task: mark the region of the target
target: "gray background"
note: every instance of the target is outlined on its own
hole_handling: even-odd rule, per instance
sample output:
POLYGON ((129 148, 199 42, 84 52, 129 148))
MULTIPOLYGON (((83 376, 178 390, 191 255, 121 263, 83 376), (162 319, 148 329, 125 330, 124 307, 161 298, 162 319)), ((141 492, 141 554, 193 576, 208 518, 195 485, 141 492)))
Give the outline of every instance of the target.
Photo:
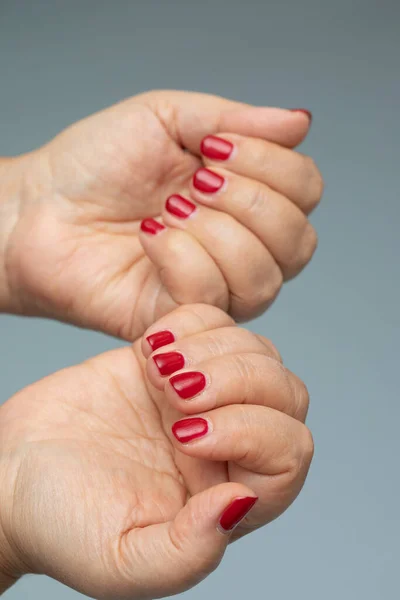
MULTIPOLYGON (((320 233, 320 249, 304 275, 287 286, 271 311, 250 326, 271 337, 280 348, 289 367, 306 380, 313 398, 309 422, 315 436, 316 456, 306 488, 295 505, 281 519, 230 548, 221 567, 207 581, 185 595, 186 599, 215 598, 241 599, 252 595, 277 599, 329 600, 338 598, 372 600, 397 597, 400 528, 398 431, 400 419, 398 383, 399 267, 399 121, 400 3, 394 0, 276 1, 158 1, 0 0, 0 153, 19 153, 39 145, 69 123, 129 95, 151 88, 183 88, 215 93, 258 104, 306 107, 315 112, 312 133, 302 149, 315 157, 327 180, 324 202, 312 218, 320 233)), ((112 347, 119 343, 97 334, 49 322, 2 316, 0 320, 1 401, 5 401, 15 390, 51 372, 112 347)), ((27 577, 6 594, 7 600, 69 599, 80 595, 44 577, 27 577)))

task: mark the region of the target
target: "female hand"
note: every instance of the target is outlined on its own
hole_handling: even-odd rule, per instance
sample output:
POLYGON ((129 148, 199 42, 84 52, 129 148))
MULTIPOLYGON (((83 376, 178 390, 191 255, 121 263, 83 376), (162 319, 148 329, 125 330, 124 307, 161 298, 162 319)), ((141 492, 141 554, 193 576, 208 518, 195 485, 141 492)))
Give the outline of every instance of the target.
POLYGON ((0 278, 7 281, 7 297, 0 297, 0 310, 54 317, 134 341, 158 318, 184 303, 201 302, 218 306, 238 320, 250 319, 265 309, 276 296, 284 280, 295 276, 310 259, 316 246, 316 235, 306 216, 319 201, 322 191, 322 179, 312 160, 291 150, 306 136, 311 121, 305 112, 268 108, 258 108, 207 95, 162 91, 139 95, 72 126, 38 151, 6 162, 0 173, 0 195, 8 199, 0 203, 1 219, 0 228, 0 278))
POLYGON ((27 572, 44 573, 88 595, 101 599, 156 598, 178 593, 196 584, 218 566, 228 543, 266 524, 283 512, 297 496, 306 477, 313 451, 312 438, 304 423, 307 410, 307 390, 298 378, 284 368, 276 350, 268 340, 236 327, 225 313, 213 307, 196 305, 178 309, 156 323, 141 341, 132 347, 113 351, 56 374, 22 391, 0 408, 0 557, 7 557, 5 575, 16 578, 27 572))

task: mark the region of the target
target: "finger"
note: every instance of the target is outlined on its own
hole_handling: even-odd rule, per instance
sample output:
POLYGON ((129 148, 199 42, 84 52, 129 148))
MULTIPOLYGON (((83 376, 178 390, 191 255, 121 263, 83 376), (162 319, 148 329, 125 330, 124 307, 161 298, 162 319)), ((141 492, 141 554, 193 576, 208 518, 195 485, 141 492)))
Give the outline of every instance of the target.
POLYGON ((149 328, 145 333, 142 339, 142 349, 143 355, 147 358, 153 351, 183 339, 206 331, 235 325, 233 319, 222 310, 213 306, 205 304, 192 304, 190 305, 183 305, 160 319, 149 328))
POLYGON ((188 233, 177 229, 167 228, 152 219, 147 219, 142 222, 139 238, 144 250, 151 261, 157 267, 161 281, 174 301, 178 304, 188 304, 195 302, 210 304, 227 310, 229 305, 229 291, 220 270, 211 257, 195 238, 188 233))
POLYGON ((188 415, 212 410, 219 407, 237 404, 258 405, 276 409, 304 422, 308 411, 309 397, 306 386, 279 362, 263 353, 245 353, 224 355, 177 371, 166 381, 161 379, 163 372, 170 370, 177 364, 176 357, 178 353, 156 354, 149 364, 164 384, 166 399, 179 411, 188 415))
MULTIPOLYGON (((131 530, 126 534, 121 547, 123 562, 128 568, 128 581, 130 575, 135 584, 135 595, 142 597, 162 597, 177 594, 186 590, 202 580, 218 566, 222 558, 234 527, 245 519, 257 500, 252 490, 243 485, 235 483, 224 483, 208 489, 193 496, 178 513, 174 520, 159 524, 131 530)), ((132 585, 126 590, 128 598, 132 590, 132 585)))
POLYGON ((293 147, 299 144, 307 134, 311 123, 310 112, 299 109, 294 110, 266 107, 257 107, 211 95, 197 93, 177 91, 158 91, 139 95, 129 102, 144 103, 152 109, 167 126, 178 144, 188 149, 195 154, 199 154, 201 141, 206 135, 221 132, 228 132, 235 133, 245 136, 257 137, 270 140, 284 146, 293 147))
POLYGON ((183 219, 177 215, 182 205, 187 207, 189 202, 181 196, 174 195, 168 199, 163 216, 165 223, 172 227, 177 227, 191 233, 207 252, 219 268, 225 280, 230 292, 230 303, 229 312, 236 320, 245 320, 263 312, 273 301, 281 288, 283 280, 281 270, 268 250, 260 239, 229 214, 203 206, 197 209, 192 203, 192 213, 183 219))
POLYGON ((229 478, 249 486, 260 497, 260 504, 254 517, 260 524, 274 518, 288 507, 301 490, 310 465, 313 453, 313 444, 311 434, 305 425, 283 413, 266 407, 231 405, 180 420, 173 425, 171 438, 177 449, 186 455, 200 459, 219 461, 228 461, 229 478))
MULTIPOLYGON (((257 237, 269 252, 265 259, 265 269, 271 270, 273 274, 266 272, 270 287, 273 283, 272 274, 277 278, 275 284, 279 289, 282 277, 287 280, 298 274, 310 260, 317 246, 316 232, 300 209, 283 196, 264 185, 254 181, 219 170, 219 174, 224 173, 229 181, 229 188, 205 198, 199 196, 197 205, 185 196, 176 194, 168 198, 162 216, 164 222, 169 226, 189 231, 210 252, 215 251, 215 241, 212 235, 213 226, 212 220, 223 219, 215 213, 219 211, 228 214, 257 237), (276 270, 277 264, 281 273, 276 270)), ((226 258, 231 256, 232 248, 232 240, 225 253, 226 258)), ((270 288, 269 293, 272 299, 276 294, 276 290, 270 288)), ((242 267, 246 272, 249 266, 240 261, 242 267)))
POLYGON ((252 179, 268 186, 272 189, 287 197, 296 204, 307 214, 313 210, 321 199, 323 188, 323 181, 320 173, 313 160, 309 157, 265 140, 257 139, 231 134, 222 134, 218 136, 209 136, 203 139, 201 145, 202 155, 206 166, 213 167, 225 167, 238 175, 252 179))
POLYGON ((183 368, 195 368, 199 365, 216 357, 221 357, 232 354, 251 353, 263 354, 277 361, 281 360, 279 353, 271 342, 261 336, 257 336, 245 329, 237 327, 224 327, 212 330, 204 331, 196 335, 181 339, 153 353, 147 364, 147 374, 150 381, 157 389, 164 389, 166 377, 183 368))

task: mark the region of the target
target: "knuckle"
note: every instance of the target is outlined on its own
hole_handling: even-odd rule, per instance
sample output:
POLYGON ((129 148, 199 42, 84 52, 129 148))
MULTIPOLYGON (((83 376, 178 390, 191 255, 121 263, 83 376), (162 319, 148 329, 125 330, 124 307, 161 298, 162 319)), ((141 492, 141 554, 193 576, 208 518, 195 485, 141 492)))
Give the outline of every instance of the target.
POLYGON ((275 145, 269 141, 251 138, 246 138, 244 145, 243 151, 245 151, 249 161, 255 166, 257 172, 266 173, 269 171, 271 161, 274 156, 275 145))
POLYGON ((237 406, 238 425, 240 423, 240 436, 236 437, 235 462, 244 465, 251 465, 251 469, 257 472, 263 472, 265 468, 265 463, 266 459, 265 452, 265 438, 258 433, 258 427, 251 412, 248 405, 242 404, 237 406))
POLYGON ((243 212, 246 212, 247 215, 253 215, 258 216, 264 212, 266 205, 266 199, 264 190, 262 185, 256 184, 251 187, 251 191, 246 196, 246 202, 241 202, 243 208, 243 212))
POLYGON ((202 338, 204 344, 207 348, 208 353, 212 356, 216 357, 225 355, 231 352, 232 345, 231 336, 227 335, 227 330, 228 329, 224 328, 222 333, 220 330, 210 330, 206 336, 202 338))
POLYGON ((302 442, 303 450, 303 454, 304 460, 307 466, 310 464, 314 455, 314 443, 313 436, 309 428, 304 425, 303 430, 303 444, 302 442))
POLYGON ((299 253, 299 267, 302 268, 309 263, 315 252, 317 248, 318 244, 318 236, 316 231, 314 227, 308 222, 303 235, 301 245, 301 249, 299 253))
POLYGON ((323 194, 324 188, 324 181, 321 175, 320 175, 318 171, 314 176, 312 180, 313 203, 313 208, 315 208, 320 202, 323 194))
POLYGON ((301 418, 302 421, 306 418, 308 411, 310 402, 310 398, 307 386, 305 384, 302 380, 296 377, 295 380, 295 388, 294 392, 295 400, 295 416, 301 418))
POLYGON ((299 228, 299 234, 297 240, 290 245, 288 243, 285 255, 280 260, 280 264, 285 280, 291 279, 299 273, 310 261, 317 247, 318 241, 317 233, 304 215, 303 222, 299 228))
POLYGON ((304 179, 305 183, 305 189, 307 196, 307 201, 305 204, 305 208, 307 212, 311 212, 320 202, 324 188, 324 181, 320 172, 313 158, 306 155, 302 155, 304 179))
POLYGON ((210 324, 212 323, 221 322, 221 327, 234 326, 235 324, 234 320, 219 307, 208 304, 201 303, 197 303, 189 306, 184 306, 180 308, 188 314, 193 321, 197 321, 203 331, 214 329, 215 326, 210 324))
POLYGON ((292 483, 304 478, 304 474, 308 471, 310 465, 314 454, 314 443, 312 434, 308 427, 301 423, 301 427, 300 432, 296 434, 297 443, 295 445, 291 445, 292 450, 291 455, 287 457, 285 473, 289 482, 292 483))
POLYGON ((173 522, 169 529, 169 538, 171 549, 176 555, 176 560, 179 561, 180 569, 180 575, 182 579, 199 581, 205 577, 211 572, 216 569, 221 559, 220 555, 215 555, 198 551, 194 551, 189 542, 192 538, 194 529, 198 527, 198 516, 191 511, 186 520, 185 524, 181 521, 178 529, 173 522))
POLYGON ((276 268, 272 274, 268 278, 266 282, 246 298, 246 304, 252 311, 256 313, 261 309, 270 305, 276 298, 283 284, 283 276, 279 268, 276 268))
POLYGON ((297 276, 311 260, 318 246, 318 237, 314 228, 310 224, 306 229, 302 239, 295 251, 291 255, 289 260, 281 261, 280 266, 281 266, 285 281, 287 281, 297 276))
POLYGON ((262 287, 259 293, 253 301, 253 304, 257 307, 266 307, 270 305, 275 300, 279 293, 282 287, 283 283, 283 276, 281 270, 278 268, 276 268, 273 275, 269 279, 265 286, 262 287))
POLYGON ((269 355, 278 362, 282 364, 283 360, 281 355, 279 351, 276 347, 272 342, 272 341, 265 337, 259 334, 256 334, 258 338, 267 349, 268 351, 268 355, 269 355))
POLYGON ((244 389, 244 401, 250 394, 250 389, 255 376, 257 376, 254 365, 248 360, 244 354, 237 354, 232 356, 232 362, 233 370, 236 376, 239 380, 244 389))
POLYGON ((188 305, 184 304, 177 308, 174 312, 172 316, 178 320, 182 322, 191 323, 200 330, 207 329, 207 322, 206 318, 205 311, 203 311, 203 306, 207 306, 209 305, 196 304, 188 305))

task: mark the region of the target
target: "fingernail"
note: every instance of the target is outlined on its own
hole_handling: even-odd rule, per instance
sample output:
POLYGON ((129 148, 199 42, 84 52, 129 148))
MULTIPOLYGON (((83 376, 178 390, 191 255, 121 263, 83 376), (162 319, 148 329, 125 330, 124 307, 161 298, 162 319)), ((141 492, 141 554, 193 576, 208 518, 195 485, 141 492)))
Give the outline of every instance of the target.
POLYGON ((161 231, 165 229, 165 226, 155 220, 151 218, 147 218, 149 219, 144 219, 141 223, 140 227, 143 232, 155 235, 161 231))
POLYGON ((184 368, 185 362, 184 358, 182 354, 178 352, 169 352, 167 353, 163 353, 153 356, 153 360, 162 376, 166 376, 170 375, 175 372, 184 368))
POLYGON ((224 511, 221 516, 219 522, 219 529, 224 533, 230 532, 241 522, 258 500, 258 497, 239 497, 234 500, 224 511))
POLYGON ((172 426, 172 430, 173 434, 177 440, 181 443, 187 443, 195 439, 202 437, 207 434, 209 427, 208 423, 205 419, 198 417, 188 418, 177 422, 172 426))
POLYGON ((180 397, 181 398, 186 400, 194 397, 204 390, 206 386, 206 378, 202 372, 186 372, 173 376, 169 381, 169 382, 173 388, 180 397))
POLYGON ((222 138, 210 135, 204 138, 201 143, 201 153, 208 158, 216 160, 227 160, 231 155, 234 147, 232 143, 222 138))
POLYGON ((154 351, 163 346, 173 343, 175 340, 175 338, 171 331, 164 330, 150 335, 146 338, 152 350, 154 351))
POLYGON ((300 112, 306 115, 310 121, 311 122, 313 118, 313 117, 312 113, 308 110, 303 108, 294 108, 296 109, 291 109, 292 112, 300 112))
POLYGON ((201 168, 193 175, 193 184, 196 189, 204 193, 214 193, 221 189, 225 181, 223 177, 205 168, 201 168))
POLYGON ((169 197, 166 202, 166 210, 173 215, 183 219, 187 218, 195 211, 196 207, 193 203, 181 196, 176 194, 169 197))

